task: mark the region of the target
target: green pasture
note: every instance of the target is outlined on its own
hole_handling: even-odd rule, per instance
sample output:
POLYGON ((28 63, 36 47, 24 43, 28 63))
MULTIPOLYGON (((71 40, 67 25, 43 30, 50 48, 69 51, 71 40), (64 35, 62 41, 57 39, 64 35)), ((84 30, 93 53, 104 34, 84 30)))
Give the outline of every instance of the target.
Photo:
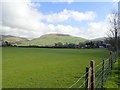
MULTIPOLYGON (((62 49, 42 48, 15 48, 6 47, 2 48, 2 87, 5 88, 67 88, 69 87, 78 80, 79 77, 83 75, 84 72, 85 74, 85 69, 88 65, 89 67, 90 60, 95 60, 95 63, 98 64, 104 59, 108 58, 109 52, 108 50, 98 49, 62 49)), ((81 80, 79 83, 72 88, 78 88, 80 85, 81 80)))

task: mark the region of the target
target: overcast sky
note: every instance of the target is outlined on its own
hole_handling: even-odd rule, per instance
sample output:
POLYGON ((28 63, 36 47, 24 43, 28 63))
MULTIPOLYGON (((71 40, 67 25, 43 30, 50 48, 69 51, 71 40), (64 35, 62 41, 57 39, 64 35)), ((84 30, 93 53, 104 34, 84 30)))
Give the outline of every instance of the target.
POLYGON ((30 0, 20 0, 16 0, 20 2, 1 2, 2 5, 0 5, 0 12, 2 12, 2 14, 0 14, 0 24, 0 31, 2 31, 2 34, 6 35, 23 36, 21 37, 35 38, 45 34, 54 33, 69 34, 71 35, 85 38, 90 39, 107 36, 106 35, 106 34, 108 30, 108 18, 111 12, 111 10, 116 8, 116 4, 112 2, 74 2, 74 0, 65 0, 68 2, 34 2, 30 0))

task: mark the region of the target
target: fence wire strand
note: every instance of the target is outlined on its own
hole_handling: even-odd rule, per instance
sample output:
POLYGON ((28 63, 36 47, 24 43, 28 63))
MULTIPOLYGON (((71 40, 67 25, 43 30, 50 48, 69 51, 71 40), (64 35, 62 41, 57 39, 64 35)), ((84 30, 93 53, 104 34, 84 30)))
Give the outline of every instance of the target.
POLYGON ((85 86, 85 82, 88 80, 85 80, 82 85, 79 86, 80 89, 84 84, 85 86))
POLYGON ((73 84, 68 88, 71 88, 79 82, 85 75, 89 73, 90 69, 89 70, 89 71, 82 76, 73 84))
MULTIPOLYGON (((96 87, 98 87, 98 86, 102 80, 102 78, 101 80, 102 74, 99 78, 99 82, 98 80, 96 87)), ((104 78, 106 77, 104 75, 107 73, 109 73, 109 71, 104 72, 104 71, 109 69, 109 68, 106 69, 103 71, 101 71, 105 73, 103 74, 104 78)), ((97 76, 96 81, 98 78, 97 76)))

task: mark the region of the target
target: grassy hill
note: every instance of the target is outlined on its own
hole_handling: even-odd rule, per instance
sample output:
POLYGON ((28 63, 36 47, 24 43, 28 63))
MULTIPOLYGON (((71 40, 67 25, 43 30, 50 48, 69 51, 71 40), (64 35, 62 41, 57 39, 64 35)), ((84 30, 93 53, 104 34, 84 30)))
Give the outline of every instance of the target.
POLYGON ((7 41, 11 43, 12 44, 20 44, 24 42, 29 41, 29 39, 23 37, 19 37, 10 35, 0 35, 0 41, 7 41))
POLYGON ((100 37, 102 38, 97 38, 91 40, 93 41, 103 41, 107 38, 105 37, 100 37))
POLYGON ((79 42, 83 42, 87 40, 87 39, 82 38, 78 37, 76 37, 64 34, 47 34, 45 35, 44 35, 40 37, 27 42, 20 44, 23 45, 38 45, 42 46, 49 45, 50 46, 56 44, 54 43, 62 42, 64 44, 69 43, 73 43, 78 44, 79 42))

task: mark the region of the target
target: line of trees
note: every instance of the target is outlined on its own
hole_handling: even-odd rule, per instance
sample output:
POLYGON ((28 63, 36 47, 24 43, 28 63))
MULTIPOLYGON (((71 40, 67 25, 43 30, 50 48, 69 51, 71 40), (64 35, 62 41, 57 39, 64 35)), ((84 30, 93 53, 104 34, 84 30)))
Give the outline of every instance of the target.
POLYGON ((105 48, 109 48, 111 46, 106 44, 106 43, 103 42, 105 41, 84 41, 86 42, 81 42, 78 44, 71 43, 67 44, 69 43, 64 44, 61 42, 55 43, 54 47, 60 47, 73 48, 98 48, 102 47, 105 48))
POLYGON ((2 42, 2 46, 5 47, 29 47, 42 48, 109 48, 109 46, 105 43, 103 42, 105 41, 89 41, 81 42, 78 44, 70 43, 66 43, 58 42, 51 46, 48 45, 44 46, 30 45, 26 46, 22 46, 12 45, 10 42, 6 41, 4 42, 2 42))
POLYGON ((2 45, 0 46, 7 47, 12 47, 17 45, 12 45, 11 42, 5 41, 1 41, 2 43, 1 42, 2 45))

